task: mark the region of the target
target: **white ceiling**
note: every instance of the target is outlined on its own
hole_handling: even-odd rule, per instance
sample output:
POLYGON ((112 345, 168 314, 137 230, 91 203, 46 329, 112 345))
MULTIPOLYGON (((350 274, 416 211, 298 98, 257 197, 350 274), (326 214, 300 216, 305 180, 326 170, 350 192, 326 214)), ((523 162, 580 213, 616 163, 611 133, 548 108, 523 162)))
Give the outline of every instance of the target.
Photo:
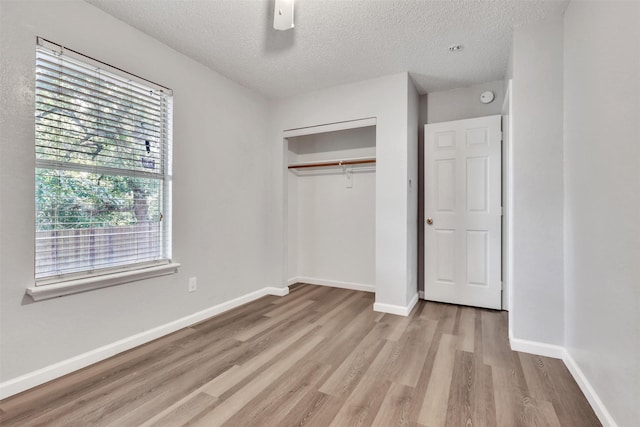
POLYGON ((561 16, 569 1, 475 0, 441 1, 413 0, 295 0, 295 28, 284 32, 273 30, 273 0, 87 0, 88 2, 231 79, 272 98, 281 98, 332 86, 408 71, 421 94, 501 79, 505 75, 514 26, 561 16), (448 46, 461 43, 465 49, 456 53, 448 52, 448 46))

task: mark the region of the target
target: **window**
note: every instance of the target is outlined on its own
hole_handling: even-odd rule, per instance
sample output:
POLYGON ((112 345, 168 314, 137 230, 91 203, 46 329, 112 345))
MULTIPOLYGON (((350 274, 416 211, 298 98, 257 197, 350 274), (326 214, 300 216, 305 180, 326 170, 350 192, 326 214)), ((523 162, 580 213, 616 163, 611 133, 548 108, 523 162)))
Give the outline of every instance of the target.
POLYGON ((36 187, 35 196, 36 215, 35 266, 36 286, 168 264, 171 256, 170 239, 170 179, 171 91, 39 38, 36 51, 35 116, 36 187))

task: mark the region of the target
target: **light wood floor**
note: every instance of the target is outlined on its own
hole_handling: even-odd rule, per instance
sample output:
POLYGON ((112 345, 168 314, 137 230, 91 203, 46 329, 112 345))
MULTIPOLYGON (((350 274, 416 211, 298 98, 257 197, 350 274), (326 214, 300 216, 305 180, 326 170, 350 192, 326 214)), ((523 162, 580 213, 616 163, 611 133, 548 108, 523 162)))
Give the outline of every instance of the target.
POLYGON ((287 297, 266 297, 16 396, 0 401, 0 419, 3 426, 59 425, 64 426, 182 426, 380 426, 597 426, 601 425, 562 361, 510 351, 507 336, 507 313, 421 301, 407 318, 372 311, 373 294, 307 285, 295 285, 287 297))

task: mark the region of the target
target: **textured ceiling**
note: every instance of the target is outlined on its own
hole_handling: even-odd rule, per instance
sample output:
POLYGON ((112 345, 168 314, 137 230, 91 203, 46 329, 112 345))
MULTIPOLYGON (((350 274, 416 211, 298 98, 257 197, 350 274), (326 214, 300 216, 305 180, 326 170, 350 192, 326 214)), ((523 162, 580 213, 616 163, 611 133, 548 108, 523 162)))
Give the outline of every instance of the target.
POLYGON ((456 88, 503 78, 506 70, 513 28, 527 23, 562 16, 568 1, 476 0, 447 1, 405 0, 295 0, 295 28, 284 32, 273 30, 273 0, 86 0, 99 8, 237 82, 272 98, 281 98, 345 83, 349 83, 405 71, 410 73, 420 93, 456 88), (464 50, 454 53, 448 52, 448 46, 462 43, 464 50))

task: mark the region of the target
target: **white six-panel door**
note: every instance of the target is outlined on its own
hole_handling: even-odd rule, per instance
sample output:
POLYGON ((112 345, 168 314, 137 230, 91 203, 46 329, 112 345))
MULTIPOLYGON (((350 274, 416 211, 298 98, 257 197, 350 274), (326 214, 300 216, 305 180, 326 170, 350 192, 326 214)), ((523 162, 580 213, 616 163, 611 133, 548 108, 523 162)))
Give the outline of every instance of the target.
POLYGON ((425 125, 425 284, 424 291, 425 299, 429 300, 496 309, 501 307, 501 115, 425 125))

